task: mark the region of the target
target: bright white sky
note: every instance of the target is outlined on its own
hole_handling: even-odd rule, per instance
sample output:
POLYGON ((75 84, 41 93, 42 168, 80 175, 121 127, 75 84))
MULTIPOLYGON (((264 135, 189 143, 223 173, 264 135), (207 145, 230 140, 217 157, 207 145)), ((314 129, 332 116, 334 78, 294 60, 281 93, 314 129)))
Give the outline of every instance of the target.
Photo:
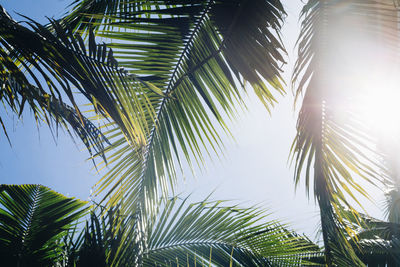
MULTIPOLYGON (((296 115, 293 110, 293 98, 288 87, 288 96, 279 98, 279 103, 270 116, 254 95, 250 95, 247 104, 249 110, 232 123, 230 128, 236 141, 226 139, 226 148, 225 159, 207 159, 205 172, 198 171, 196 180, 187 171, 186 180, 178 187, 178 193, 185 195, 192 193, 193 199, 202 200, 213 191, 213 199, 231 199, 245 207, 257 204, 273 213, 270 218, 283 220, 300 233, 305 233, 313 240, 319 219, 319 213, 313 199, 308 200, 303 185, 295 192, 293 180, 293 170, 288 163, 289 150, 295 134, 296 115)), ((69 136, 61 131, 55 143, 48 129, 44 125, 37 130, 31 114, 26 114, 23 123, 12 116, 8 116, 9 133, 12 143, 11 148, 2 132, 0 136, 0 161, 1 183, 15 184, 26 183, 40 183, 66 195, 78 197, 85 200, 88 198, 91 186, 100 178, 92 168, 92 162, 86 161, 88 154, 77 139, 78 146, 74 145, 69 136)), ((15 18, 19 18, 13 11, 26 15, 41 22, 45 22, 44 16, 59 17, 71 1, 67 0, 1 0, 1 5, 15 18)), ((289 63, 286 68, 285 79, 289 82, 292 68, 295 58, 294 46, 300 26, 298 17, 303 1, 287 0, 284 3, 288 16, 282 35, 290 57, 289 63)), ((378 207, 366 201, 365 206, 372 215, 381 217, 378 207)), ((375 192, 372 196, 382 200, 382 195, 375 192)), ((0 116, 6 115, 4 109, 0 109, 0 116)), ((383 205, 378 200, 378 206, 383 205)))

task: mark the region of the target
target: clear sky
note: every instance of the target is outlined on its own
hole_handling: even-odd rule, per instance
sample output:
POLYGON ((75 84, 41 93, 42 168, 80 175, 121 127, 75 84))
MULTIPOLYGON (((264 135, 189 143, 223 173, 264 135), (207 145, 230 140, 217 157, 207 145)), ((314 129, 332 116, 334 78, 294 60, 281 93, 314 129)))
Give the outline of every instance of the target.
MULTIPOLYGON (((293 229, 306 234, 313 240, 319 219, 319 214, 313 199, 308 200, 303 185, 295 192, 293 180, 293 170, 288 163, 289 150, 295 134, 296 115, 293 110, 293 98, 289 86, 287 96, 278 98, 279 103, 270 116, 254 95, 250 94, 247 102, 248 110, 235 121, 229 124, 236 141, 226 138, 226 146, 225 157, 220 160, 213 158, 206 160, 207 171, 202 172, 198 171, 195 179, 188 172, 185 180, 180 185, 177 192, 186 195, 191 193, 196 200, 202 199, 214 190, 213 198, 236 200, 246 206, 257 204, 273 213, 272 218, 281 219, 291 225, 293 229)), ((0 163, 1 183, 19 184, 24 183, 38 183, 48 186, 61 193, 87 200, 92 185, 101 177, 95 173, 91 161, 86 161, 88 154, 81 143, 74 144, 69 136, 60 130, 55 142, 46 125, 37 128, 32 116, 27 111, 22 122, 12 115, 5 115, 4 109, 0 107, 0 116, 6 116, 12 146, 11 148, 2 132, 0 136, 0 163)), ((13 11, 26 15, 42 22, 46 22, 45 17, 59 17, 71 1, 67 0, 1 0, 0 3, 14 18, 19 19, 13 11)), ((295 57, 294 48, 300 25, 298 17, 303 1, 287 0, 283 2, 288 13, 288 17, 282 35, 289 54, 289 63, 286 68, 285 77, 288 82, 295 57)), ((366 203, 370 212, 377 217, 381 215, 371 203, 366 203)))

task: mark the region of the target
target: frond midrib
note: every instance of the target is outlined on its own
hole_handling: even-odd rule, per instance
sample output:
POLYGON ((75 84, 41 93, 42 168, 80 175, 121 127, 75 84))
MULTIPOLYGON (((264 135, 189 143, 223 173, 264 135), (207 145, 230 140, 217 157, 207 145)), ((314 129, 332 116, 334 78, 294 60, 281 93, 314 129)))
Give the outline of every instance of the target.
MULTIPOLYGON (((214 0, 209 0, 203 11, 201 15, 186 44, 182 50, 181 54, 175 66, 167 87, 166 91, 166 95, 168 95, 177 87, 173 87, 173 81, 178 72, 179 67, 182 63, 185 55, 190 48, 192 44, 193 40, 197 34, 201 26, 206 18, 207 12, 209 11, 210 7, 214 0)), ((146 171, 147 171, 150 154, 152 147, 157 127, 161 117, 161 115, 165 107, 168 97, 163 97, 162 101, 160 105, 152 128, 150 134, 150 139, 146 147, 144 164, 140 181, 140 185, 141 201, 146 201, 142 196, 144 191, 143 179, 146 171)), ((138 206, 140 205, 138 202, 138 206)))
POLYGON ((26 222, 27 222, 26 228, 24 230, 21 237, 22 248, 22 250, 25 245, 25 242, 28 236, 31 229, 31 227, 35 212, 37 207, 40 190, 39 191, 39 186, 36 186, 34 189, 32 200, 32 202, 28 211, 27 214, 26 222))
MULTIPOLYGON (((193 41, 205 19, 207 19, 207 15, 210 10, 211 6, 214 2, 214 0, 209 0, 206 5, 194 29, 182 51, 169 81, 167 89, 165 94, 168 96, 175 90, 176 90, 185 77, 199 68, 211 59, 217 55, 222 52, 222 48, 224 44, 229 37, 226 38, 222 41, 217 50, 190 69, 180 77, 173 83, 175 76, 177 75, 180 64, 183 62, 183 58, 191 46, 193 41)), ((143 169, 143 174, 147 170, 150 152, 155 134, 156 129, 160 119, 161 115, 169 97, 164 97, 160 105, 156 118, 154 122, 154 127, 151 129, 149 142, 146 148, 145 157, 145 165, 143 169)), ((228 36, 237 22, 239 15, 242 11, 243 7, 248 1, 242 4, 229 27, 227 35, 228 36)), ((140 187, 143 188, 143 186, 140 187)))

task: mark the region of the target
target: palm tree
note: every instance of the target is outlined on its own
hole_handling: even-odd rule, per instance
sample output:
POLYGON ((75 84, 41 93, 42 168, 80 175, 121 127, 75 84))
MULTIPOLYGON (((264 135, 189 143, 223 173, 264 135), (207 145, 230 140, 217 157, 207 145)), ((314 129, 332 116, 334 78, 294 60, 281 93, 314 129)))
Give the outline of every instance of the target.
MULTIPOLYGON (((141 241, 136 245, 140 255, 144 255, 149 246, 151 221, 155 219, 161 206, 168 202, 161 201, 175 185, 177 168, 184 158, 191 166, 193 159, 200 165, 203 161, 202 153, 220 152, 222 145, 219 130, 229 132, 223 118, 236 115, 235 103, 243 104, 244 83, 249 83, 266 107, 270 109, 276 101, 273 92, 284 93, 280 66, 284 61, 285 52, 279 34, 285 12, 280 1, 208 0, 178 1, 125 1, 121 0, 103 1, 83 0, 74 2, 72 11, 60 21, 52 21, 45 27, 30 20, 25 26, 13 21, 4 11, 0 17, 0 48, 2 55, 2 80, 5 98, 14 111, 22 110, 26 98, 33 110, 45 110, 58 121, 70 123, 77 131, 90 148, 96 144, 94 156, 103 155, 110 169, 96 186, 96 193, 101 196, 108 209, 118 204, 121 213, 132 215, 123 228, 141 241), (105 138, 87 123, 77 107, 70 88, 75 87, 92 103, 96 118, 104 121, 105 138), (55 111, 46 99, 55 99, 55 106, 63 106, 60 91, 65 92, 73 107, 68 109, 73 115, 75 125, 55 111), (33 41, 28 44, 24 40, 28 37, 33 41), (100 39, 108 44, 97 45, 100 39)), ((299 38, 299 57, 292 80, 297 83, 297 97, 305 93, 297 127, 298 133, 293 145, 293 155, 296 165, 295 180, 298 185, 304 168, 307 189, 311 186, 312 174, 314 179, 314 193, 320 207, 326 265, 348 266, 363 265, 348 237, 356 234, 348 222, 349 216, 344 207, 350 208, 352 216, 358 216, 348 197, 359 204, 359 197, 355 194, 368 195, 355 179, 355 175, 373 183, 382 180, 381 167, 374 158, 377 152, 368 148, 372 142, 351 104, 346 87, 332 79, 333 65, 342 59, 328 54, 341 45, 334 33, 341 31, 338 21, 358 20, 359 24, 354 24, 352 34, 371 32, 389 40, 378 28, 379 21, 374 17, 387 15, 387 10, 397 10, 392 2, 369 1, 309 0, 303 10, 302 32, 299 38)), ((351 85, 350 81, 343 79, 344 83, 351 85)))
POLYGON ((114 120, 106 126, 113 129, 105 133, 109 139, 115 139, 114 144, 103 151, 107 152, 113 148, 116 152, 108 157, 111 163, 121 159, 102 180, 98 190, 109 189, 107 196, 112 195, 110 205, 119 201, 123 192, 129 192, 124 198, 129 200, 125 206, 132 211, 145 193, 152 202, 157 200, 157 187, 166 192, 168 185, 174 185, 175 170, 173 156, 178 156, 181 149, 190 163, 192 154, 201 163, 201 147, 218 151, 221 144, 217 129, 211 122, 211 116, 227 131, 220 108, 227 114, 234 115, 233 104, 241 99, 241 93, 237 88, 237 81, 250 83, 267 107, 275 101, 267 83, 282 93, 279 63, 284 61, 281 55, 284 51, 278 35, 284 11, 279 1, 273 2, 257 1, 257 6, 243 1, 196 1, 186 3, 170 1, 164 6, 162 1, 83 1, 78 3, 73 12, 60 23, 54 21, 46 28, 32 22, 28 23, 31 29, 24 27, 3 15, 1 38, 5 49, 12 49, 12 53, 28 54, 22 58, 32 64, 38 60, 43 65, 34 65, 40 73, 31 73, 31 79, 41 74, 47 81, 58 80, 68 94, 69 85, 77 87, 88 99, 94 99, 94 107, 100 116, 114 120), (94 33, 99 37, 107 38, 109 45, 96 45, 94 33), (23 40, 29 37, 32 41, 29 46, 23 40), (227 12, 235 14, 234 18, 225 16, 227 12), (238 58, 239 51, 247 51, 238 58), (100 19, 98 13, 105 12, 100 19), (239 20, 249 22, 238 24, 239 20))
MULTIPOLYGON (((244 1, 196 1, 183 4, 179 1, 169 1, 167 6, 161 1, 151 1, 144 3, 140 1, 114 2, 83 1, 77 5, 74 12, 60 22, 52 21, 47 28, 31 21, 26 28, 15 22, 6 15, 2 15, 2 42, 7 53, 27 56, 21 57, 8 56, 9 60, 19 66, 21 58, 26 67, 33 65, 46 81, 57 80, 68 96, 70 84, 78 88, 92 103, 99 117, 113 120, 105 125, 110 129, 104 134, 113 144, 100 152, 111 153, 106 157, 111 169, 100 182, 98 193, 107 189, 104 199, 108 199, 108 207, 121 203, 121 213, 134 215, 126 227, 139 235, 147 234, 144 230, 134 226, 139 222, 145 227, 147 218, 155 216, 160 197, 165 196, 169 186, 173 187, 175 179, 174 155, 179 158, 178 149, 182 150, 188 162, 193 154, 197 161, 202 161, 200 146, 218 151, 221 144, 216 128, 211 122, 211 115, 227 131, 220 108, 231 117, 234 113, 232 107, 235 102, 241 102, 241 93, 237 88, 237 83, 249 82, 268 108, 275 100, 264 80, 279 92, 283 92, 278 61, 284 62, 281 53, 283 49, 278 35, 284 10, 279 2, 257 1, 257 6, 244 1), (96 35, 110 40, 108 46, 96 44, 96 35), (28 36, 33 41, 28 46, 23 40, 28 36), (99 21, 98 10, 106 11, 99 21), (241 57, 237 56, 239 51, 247 51, 241 57), (227 12, 232 13, 235 17, 226 17, 227 12), (249 23, 243 24, 237 22, 245 20, 249 23)), ((148 238, 144 235, 139 249, 144 250, 148 238)), ((33 79, 37 73, 30 73, 33 79)))
MULTIPOLYGON (((98 28, 77 22, 69 17, 61 22, 54 21, 46 28, 32 21, 28 22, 28 28, 17 23, 3 13, 1 35, 4 53, 14 69, 6 68, 9 88, 23 84, 30 90, 44 89, 36 75, 50 83, 49 90, 56 86, 49 81, 56 80, 64 91, 69 94, 71 85, 77 87, 92 103, 98 117, 113 120, 106 125, 111 129, 105 134, 113 143, 110 147, 98 152, 108 152, 116 148, 117 152, 106 158, 110 164, 121 158, 105 177, 103 187, 111 187, 105 198, 111 196, 108 207, 119 204, 121 213, 130 215, 123 225, 122 242, 116 247, 118 258, 106 264, 120 264, 121 260, 131 259, 130 263, 140 265, 164 259, 169 261, 178 257, 183 263, 189 255, 192 261, 205 260, 205 251, 210 250, 212 263, 223 264, 229 261, 244 265, 257 261, 272 264, 290 261, 300 263, 301 256, 289 257, 293 254, 305 249, 294 235, 278 225, 252 226, 259 212, 234 208, 205 207, 203 203, 188 207, 183 214, 171 214, 171 201, 162 202, 165 206, 160 206, 159 196, 166 196, 168 175, 172 186, 175 180, 172 159, 179 143, 188 160, 191 153, 200 156, 199 144, 206 145, 206 139, 215 151, 220 142, 215 128, 211 123, 210 114, 226 129, 218 105, 222 107, 228 114, 232 114, 232 104, 241 99, 234 79, 249 82, 266 104, 275 101, 262 79, 266 79, 279 91, 283 91, 279 78, 279 69, 273 59, 282 60, 279 50, 283 50, 279 40, 267 31, 269 26, 279 31, 282 8, 278 2, 273 6, 260 0, 257 8, 240 1, 231 3, 206 1, 201 2, 163 6, 156 1, 149 9, 145 4, 132 2, 135 11, 128 7, 132 14, 123 14, 123 20, 113 20, 112 27, 138 28, 138 32, 126 30, 127 39, 139 40, 139 44, 129 44, 133 51, 142 50, 142 54, 147 53, 146 61, 155 62, 148 67, 133 55, 127 57, 123 44, 110 44, 114 51, 103 45, 97 45, 95 33, 99 36, 107 32, 106 28, 98 28), (235 57, 238 50, 248 47, 248 52, 245 56, 253 59, 249 61, 235 57), (225 8, 237 14, 234 19, 223 17, 225 8), (247 36, 252 26, 256 31, 251 40, 243 39, 241 35, 247 36), (236 25, 239 19, 247 19, 251 23, 245 27, 236 25), (22 65, 31 77, 25 77, 23 71, 13 72, 22 65), (260 63, 261 58, 272 62, 267 67, 260 63), (28 46, 24 41, 27 35, 33 42, 28 46), (140 38, 147 42, 154 41, 152 45, 140 43, 140 38), (261 15, 268 15, 271 20, 261 20, 261 15), (124 248, 133 248, 126 257, 124 248), (166 18, 157 20, 157 12, 166 18), (185 225, 189 227, 186 232, 179 229, 185 225), (34 86, 29 83, 30 78, 38 84, 34 86), (158 207, 164 207, 159 218, 158 207), (142 66, 140 71, 136 70, 136 65, 142 66), (129 67, 127 59, 133 59, 129 67), (203 106, 202 101, 206 103, 208 110, 203 106), (33 65, 35 72, 29 70, 33 65)), ((84 242, 78 261, 83 261, 88 244, 84 242)), ((111 3, 90 2, 93 6, 111 3)), ((82 117, 76 107, 77 118, 82 117)), ((86 6, 84 1, 78 9, 86 6)))

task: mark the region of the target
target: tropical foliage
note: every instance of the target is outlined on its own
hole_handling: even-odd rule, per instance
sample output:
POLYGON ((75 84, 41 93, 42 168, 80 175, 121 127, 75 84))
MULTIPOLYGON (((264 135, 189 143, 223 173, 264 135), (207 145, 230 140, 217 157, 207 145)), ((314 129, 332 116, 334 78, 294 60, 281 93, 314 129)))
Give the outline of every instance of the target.
POLYGON ((217 266, 224 266, 228 263, 235 266, 299 266, 310 253, 319 253, 319 248, 306 239, 297 235, 275 221, 263 223, 259 220, 264 218, 263 212, 256 208, 244 209, 234 206, 228 206, 223 203, 205 201, 188 205, 186 199, 181 201, 177 198, 167 200, 155 218, 147 217, 146 222, 139 221, 135 223, 136 227, 143 228, 147 241, 145 250, 141 247, 144 243, 142 237, 137 235, 138 231, 127 232, 126 222, 130 224, 131 217, 120 213, 118 208, 102 212, 101 207, 97 212, 93 209, 82 231, 78 221, 86 212, 88 208, 83 208, 86 203, 75 199, 65 197, 40 185, 1 185, 0 200, 3 208, 0 209, 0 242, 2 261, 8 266, 167 266, 184 264, 191 265, 211 264, 217 266))
MULTIPOLYGON (((280 37, 280 30, 286 13, 280 0, 163 0, 111 0, 107 1, 75 0, 68 15, 59 20, 50 20, 46 27, 27 18, 25 23, 17 23, 3 9, 0 15, 0 100, 20 116, 27 102, 37 121, 54 122, 76 132, 94 158, 102 157, 99 167, 109 169, 95 186, 95 195, 100 198, 102 208, 92 212, 82 233, 66 235, 59 247, 64 247, 64 264, 85 266, 95 257, 98 266, 155 265, 193 265, 205 263, 217 266, 292 266, 305 264, 303 260, 330 266, 363 266, 377 263, 394 264, 398 262, 398 188, 394 188, 388 196, 388 213, 390 222, 377 221, 360 214, 353 203, 360 204, 360 196, 369 197, 360 180, 373 184, 387 183, 394 176, 389 165, 391 154, 376 149, 376 140, 360 117, 360 110, 352 103, 365 91, 362 84, 353 78, 365 75, 356 64, 373 65, 375 58, 369 45, 356 51, 348 49, 354 44, 341 40, 342 32, 360 39, 366 36, 377 38, 387 51, 386 56, 393 63, 397 58, 397 3, 391 0, 331 0, 308 0, 301 14, 303 19, 298 44, 298 57, 293 76, 296 100, 304 96, 297 124, 297 134, 292 147, 292 156, 295 166, 295 185, 304 179, 308 193, 312 189, 320 208, 322 234, 324 243, 324 258, 319 253, 319 249, 308 240, 289 231, 278 222, 256 223, 263 217, 257 209, 240 209, 206 201, 190 205, 168 197, 175 187, 177 174, 185 160, 192 167, 204 163, 204 154, 220 154, 223 146, 221 132, 230 133, 224 119, 236 116, 239 106, 245 106, 243 95, 250 86, 268 110, 276 103, 275 95, 285 93, 281 67, 286 53, 280 37), (85 118, 78 105, 72 89, 78 90, 92 108, 85 118), (100 127, 95 127, 94 121, 100 121, 100 127)), ((20 203, 10 199, 8 205, 17 207, 20 203)), ((30 216, 23 213, 20 220, 29 220, 30 216)))
POLYGON ((0 253, 2 260, 2 264, 6 266, 52 266, 61 259, 63 255, 63 251, 58 243, 67 230, 73 226, 80 217, 84 214, 86 209, 84 207, 86 203, 76 199, 65 197, 41 185, 0 185, 0 253))

